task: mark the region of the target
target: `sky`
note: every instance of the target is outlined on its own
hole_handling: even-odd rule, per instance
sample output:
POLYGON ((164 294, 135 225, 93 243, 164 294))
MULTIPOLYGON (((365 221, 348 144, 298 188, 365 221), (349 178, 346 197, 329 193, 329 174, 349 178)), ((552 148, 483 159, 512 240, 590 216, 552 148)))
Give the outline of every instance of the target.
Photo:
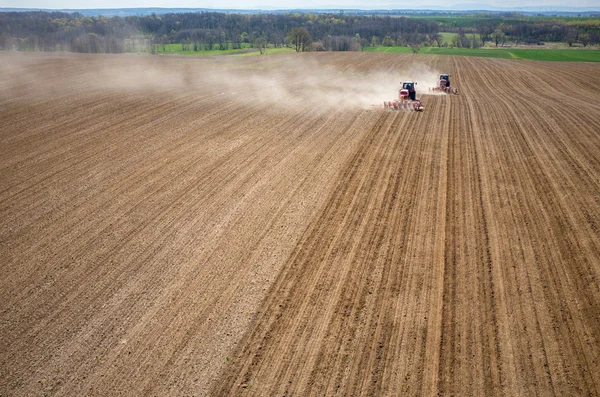
POLYGON ((501 8, 544 7, 574 7, 600 10, 600 0, 527 0, 523 1, 515 0, 460 0, 450 1, 434 0, 404 1, 382 0, 292 0, 283 2, 274 0, 84 0, 0 0, 0 8, 10 8, 79 9, 104 8, 146 8, 151 7, 174 8, 205 8, 228 9, 257 9, 322 8, 397 9, 429 8, 440 9, 474 9, 473 5, 478 4, 501 8))

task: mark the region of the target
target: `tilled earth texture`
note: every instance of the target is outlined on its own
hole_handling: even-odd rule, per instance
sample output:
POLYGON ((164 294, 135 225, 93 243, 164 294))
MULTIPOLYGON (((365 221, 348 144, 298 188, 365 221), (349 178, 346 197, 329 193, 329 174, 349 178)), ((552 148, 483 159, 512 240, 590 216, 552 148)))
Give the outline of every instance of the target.
POLYGON ((511 396, 600 396, 600 64, 554 63, 435 56, 349 53, 286 54, 244 58, 221 57, 197 58, 120 55, 25 54, 0 53, 0 395, 5 396, 239 396, 408 396, 412 395, 511 396), (424 112, 393 111, 376 105, 395 98, 401 80, 415 80, 424 112), (449 73, 460 95, 430 95, 438 73, 449 73))

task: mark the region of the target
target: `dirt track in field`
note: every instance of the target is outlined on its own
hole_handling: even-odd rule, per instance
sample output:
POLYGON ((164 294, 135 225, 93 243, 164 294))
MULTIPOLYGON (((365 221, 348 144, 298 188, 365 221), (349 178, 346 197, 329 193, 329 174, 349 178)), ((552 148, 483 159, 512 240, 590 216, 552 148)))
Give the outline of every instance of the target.
POLYGON ((242 58, 185 58, 2 53, 0 62, 0 395, 600 395, 600 85, 598 64, 529 62, 472 58, 377 54, 292 54, 242 58), (425 113, 382 111, 368 104, 393 99, 400 78, 415 78, 422 93, 438 72, 449 72, 460 96, 423 95, 425 113))

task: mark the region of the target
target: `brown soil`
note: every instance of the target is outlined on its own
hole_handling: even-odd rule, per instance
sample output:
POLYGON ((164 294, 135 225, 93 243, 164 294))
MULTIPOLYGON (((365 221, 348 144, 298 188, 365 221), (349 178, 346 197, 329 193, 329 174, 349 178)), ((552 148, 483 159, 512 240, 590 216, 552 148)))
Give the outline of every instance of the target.
POLYGON ((600 395, 600 95, 600 64, 531 62, 474 58, 379 54, 283 54, 266 57, 208 58, 1 53, 0 62, 0 395, 47 395, 600 395), (362 77, 422 69, 451 73, 460 96, 424 95, 424 113, 397 112, 355 105, 361 89, 351 87, 362 77), (335 75, 347 80, 348 87, 334 86, 335 75))

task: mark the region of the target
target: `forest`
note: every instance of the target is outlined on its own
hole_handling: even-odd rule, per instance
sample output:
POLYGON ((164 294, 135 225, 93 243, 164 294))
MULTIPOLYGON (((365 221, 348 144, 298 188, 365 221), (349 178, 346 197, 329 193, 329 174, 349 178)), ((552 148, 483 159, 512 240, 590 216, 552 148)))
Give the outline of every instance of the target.
POLYGON ((238 49, 245 47, 275 47, 290 46, 299 51, 358 51, 367 46, 446 46, 475 48, 489 42, 502 45, 508 42, 533 44, 548 41, 587 45, 600 43, 600 18, 588 17, 576 18, 528 17, 513 13, 418 17, 406 16, 349 14, 339 13, 262 13, 256 14, 209 12, 174 13, 119 17, 85 16, 80 13, 32 11, 28 12, 0 12, 0 50, 41 51, 67 51, 89 53, 154 52, 161 46, 176 44, 195 50, 238 49), (444 42, 441 32, 457 32, 454 42, 444 42))

